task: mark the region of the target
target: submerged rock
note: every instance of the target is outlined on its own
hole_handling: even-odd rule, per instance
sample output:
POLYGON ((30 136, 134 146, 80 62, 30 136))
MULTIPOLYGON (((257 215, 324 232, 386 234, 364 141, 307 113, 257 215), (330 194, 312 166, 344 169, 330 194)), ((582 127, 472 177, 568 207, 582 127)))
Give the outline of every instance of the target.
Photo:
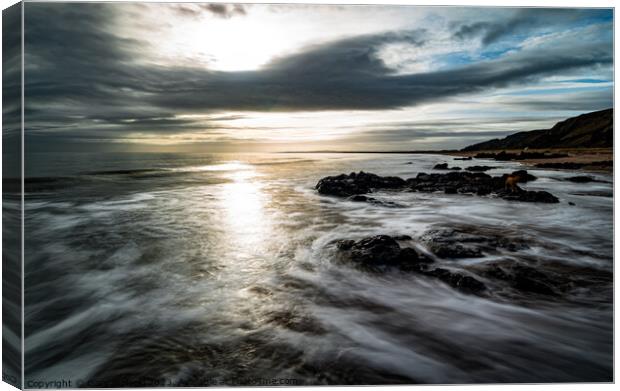
MULTIPOLYGON (((336 242, 336 246, 339 251, 342 258, 364 268, 376 270, 390 266, 395 266, 410 270, 418 268, 419 264, 433 262, 412 248, 402 248, 394 237, 386 235, 377 235, 362 239, 358 241, 350 240, 340 240, 336 242)), ((408 240, 412 238, 406 235, 399 237, 399 239, 408 240)))
POLYGON ((486 286, 478 280, 470 276, 455 272, 442 268, 436 268, 432 270, 423 272, 423 274, 429 276, 437 278, 440 280, 457 289, 469 293, 479 293, 486 290, 486 286))
POLYGON ((349 197, 348 196, 348 200, 355 202, 364 202, 380 206, 390 207, 395 208, 402 207, 402 205, 389 201, 382 201, 372 197, 369 197, 365 195, 354 195, 349 197))
POLYGON ((587 183, 596 181, 595 179, 589 176, 574 176, 566 179, 566 180, 577 183, 587 183))
POLYGON ((513 192, 505 191, 497 194, 502 198, 511 201, 531 202, 544 203, 559 203, 559 199, 548 192, 544 191, 528 191, 518 188, 513 192))
POLYGON ((553 295, 557 293, 554 287, 564 281, 555 281, 548 275, 532 267, 513 262, 494 262, 486 265, 486 269, 481 274, 486 277, 500 280, 508 283, 514 289, 521 291, 541 294, 546 295, 553 295))
POLYGON ((488 166, 484 165, 480 166, 481 165, 477 165, 473 166, 466 167, 465 170, 475 172, 482 172, 497 168, 498 167, 492 166, 488 166))
MULTIPOLYGON (((340 258, 366 270, 375 271, 382 271, 393 266, 405 272, 413 272, 439 279, 455 288, 468 293, 478 293, 486 289, 484 284, 473 277, 441 268, 436 268, 429 270, 427 265, 433 263, 431 259, 420 253, 415 249, 409 247, 401 248, 395 238, 387 235, 378 235, 356 241, 352 240, 341 240, 336 242, 336 246, 339 252, 340 258)), ((403 235, 403 239, 410 240, 411 236, 403 235)))
POLYGON ((500 248, 512 252, 529 248, 524 240, 514 239, 509 238, 497 233, 473 227, 466 226, 458 228, 443 228, 430 230, 424 233, 420 239, 435 256, 442 258, 454 259, 461 258, 474 258, 483 257, 485 253, 496 253, 500 248))

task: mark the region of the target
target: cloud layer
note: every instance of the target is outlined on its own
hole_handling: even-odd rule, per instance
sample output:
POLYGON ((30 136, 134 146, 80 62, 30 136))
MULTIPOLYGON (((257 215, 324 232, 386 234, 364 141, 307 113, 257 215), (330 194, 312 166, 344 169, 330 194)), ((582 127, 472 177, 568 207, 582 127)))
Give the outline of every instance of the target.
MULTIPOLYGON (((115 33, 115 21, 123 5, 105 4, 63 4, 27 3, 26 8, 26 125, 32 137, 47 140, 59 135, 58 140, 122 140, 128 134, 171 134, 187 132, 213 132, 226 127, 221 123, 193 120, 190 114, 215 115, 224 112, 299 112, 355 110, 376 111, 410 108, 533 83, 558 75, 582 77, 608 72, 613 66, 612 31, 608 10, 532 10, 509 12, 503 20, 495 11, 493 17, 465 23, 452 20, 446 33, 455 40, 481 41, 479 52, 505 38, 519 34, 525 37, 493 56, 486 56, 424 72, 404 74, 387 65, 379 53, 386 45, 402 44, 420 51, 432 48, 439 34, 426 28, 419 28, 342 37, 303 46, 292 53, 284 53, 257 70, 238 72, 215 71, 201 66, 163 66, 141 61, 142 54, 149 49, 143 41, 115 33), (541 29, 546 30, 539 34, 524 34, 541 29), (555 22, 564 28, 549 29, 555 22)), ((174 9, 190 18, 195 12, 208 12, 218 18, 251 17, 251 12, 238 5, 182 5, 174 9)), ((602 108, 610 103, 609 94, 597 95, 591 92, 595 105, 573 101, 565 109, 573 110, 602 108)), ((556 112, 563 102, 545 102, 543 98, 519 96, 512 100, 516 106, 545 105, 556 112)))

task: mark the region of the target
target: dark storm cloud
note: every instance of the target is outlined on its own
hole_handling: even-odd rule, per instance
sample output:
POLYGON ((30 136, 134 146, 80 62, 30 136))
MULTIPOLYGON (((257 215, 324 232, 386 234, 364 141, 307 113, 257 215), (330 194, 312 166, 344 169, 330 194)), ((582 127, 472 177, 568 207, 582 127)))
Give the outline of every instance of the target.
POLYGON ((176 12, 182 15, 190 17, 198 17, 202 15, 203 11, 205 11, 217 17, 228 19, 237 16, 243 16, 247 14, 245 6, 240 4, 232 4, 211 3, 207 4, 198 4, 194 5, 190 4, 184 4, 176 6, 174 8, 176 12))
POLYGON ((114 34, 114 5, 98 4, 60 4, 26 3, 26 77, 27 127, 57 126, 78 127, 84 133, 95 128, 99 132, 123 129, 127 131, 184 132, 188 130, 209 129, 207 125, 175 117, 173 113, 210 113, 247 110, 284 111, 340 110, 349 109, 382 110, 414 105, 537 79, 560 72, 599 66, 612 66, 612 45, 606 40, 580 42, 558 39, 553 46, 539 49, 530 48, 496 59, 445 70, 408 75, 396 74, 378 58, 377 53, 383 45, 401 42, 420 47, 426 46, 429 33, 422 30, 385 33, 352 37, 305 48, 297 53, 275 59, 259 70, 242 72, 220 72, 197 68, 147 65, 137 62, 145 48, 143 43, 132 39, 121 38, 114 34))
POLYGON ((217 16, 225 18, 229 18, 235 16, 246 15, 246 10, 244 6, 240 4, 220 4, 214 3, 212 4, 201 4, 200 7, 205 10, 217 16))
POLYGON ((180 82, 163 94, 153 95, 149 101, 158 106, 177 109, 206 110, 210 109, 267 110, 326 110, 359 109, 376 110, 408 106, 487 89, 507 86, 518 82, 531 81, 560 72, 600 65, 612 65, 611 46, 605 42, 582 44, 560 42, 552 48, 532 49, 511 54, 497 60, 482 62, 447 70, 407 75, 396 75, 375 55, 381 44, 405 40, 421 45, 422 39, 419 33, 411 32, 402 36, 396 33, 357 37, 311 47, 298 54, 274 60, 259 71, 228 73, 216 72, 188 73, 182 70, 172 76, 180 82), (183 82, 184 78, 192 81, 183 82))
POLYGON ((552 9, 527 8, 515 10, 512 16, 507 18, 496 18, 491 20, 456 23, 454 25, 454 37, 460 39, 474 38, 479 37, 484 44, 490 44, 504 37, 525 32, 532 29, 554 26, 566 26, 586 20, 608 20, 610 14, 609 10, 583 9, 552 9))

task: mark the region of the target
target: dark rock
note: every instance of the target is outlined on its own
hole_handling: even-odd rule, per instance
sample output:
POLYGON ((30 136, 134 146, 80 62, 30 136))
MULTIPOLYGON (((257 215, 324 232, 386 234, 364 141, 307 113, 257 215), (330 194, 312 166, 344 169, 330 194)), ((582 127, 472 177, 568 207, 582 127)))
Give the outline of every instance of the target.
POLYGON ((569 202, 567 203, 571 206, 575 206, 575 203, 571 202, 569 202))
MULTIPOLYGON (((449 194, 474 194, 482 196, 491 194, 495 194, 508 200, 530 202, 557 203, 558 199, 549 193, 542 191, 528 191, 518 188, 511 192, 507 192, 505 188, 507 174, 493 177, 482 172, 460 171, 454 171, 443 174, 437 173, 419 173, 416 177, 405 180, 401 178, 392 176, 384 177, 363 172, 324 177, 317 183, 316 188, 320 194, 348 197, 353 201, 368 202, 389 207, 400 207, 402 206, 391 202, 378 200, 364 195, 375 190, 384 189, 397 189, 424 192, 443 192, 449 194)), ((523 170, 513 172, 513 175, 522 175, 521 183, 533 180, 537 178, 523 170)))
POLYGON ((482 172, 497 168, 498 167, 492 166, 488 166, 484 165, 480 166, 481 165, 474 165, 476 166, 472 166, 465 168, 465 170, 475 172, 482 172))
POLYGON ((486 277, 493 278, 505 281, 515 289, 522 291, 530 292, 547 295, 552 295, 556 293, 553 288, 555 282, 546 274, 539 271, 532 267, 515 263, 499 262, 495 262, 488 265, 488 269, 482 273, 486 277))
POLYGON ((551 194, 545 191, 529 191, 518 188, 513 192, 506 191, 498 192, 498 195, 502 198, 506 200, 513 201, 528 202, 549 203, 559 203, 559 199, 551 194))
POLYGON ((614 164, 613 160, 608 160, 606 161, 599 161, 591 162, 586 164, 587 167, 612 167, 615 165, 614 164))
MULTIPOLYGON (((374 271, 382 271, 392 267, 396 267, 403 271, 420 273, 426 276, 437 278, 451 286, 466 293, 480 293, 486 289, 484 284, 471 276, 441 268, 429 270, 427 265, 434 261, 412 248, 401 248, 393 236, 377 235, 356 241, 350 240, 340 240, 336 242, 336 246, 342 258, 367 270, 374 271)), ((400 237, 411 238, 404 235, 400 237)))
POLYGON ((519 170, 512 172, 513 177, 518 175, 521 178, 519 182, 524 183, 536 180, 538 178, 537 177, 531 174, 529 174, 527 170, 519 170))
POLYGON ((380 206, 391 207, 402 207, 402 205, 389 201, 382 201, 372 197, 370 197, 363 195, 354 195, 347 198, 347 199, 354 202, 365 202, 376 205, 380 206))
POLYGON ((405 241, 414 239, 411 236, 407 235, 396 235, 398 236, 393 236, 394 240, 401 241, 405 241))
POLYGON ((595 179, 589 176, 573 176, 566 179, 569 181, 577 183, 585 183, 597 181, 595 179))
POLYGON ((477 248, 467 247, 459 243, 434 243, 429 245, 429 249, 437 256, 441 258, 473 258, 482 257, 483 255, 480 249, 477 248))
POLYGON ((463 226, 458 228, 445 228, 429 230, 420 238, 422 242, 426 244, 428 248, 432 253, 441 258, 471 258, 482 257, 484 252, 496 253, 500 249, 504 249, 512 252, 528 248, 524 240, 511 239, 490 229, 482 229, 478 227, 463 226))
POLYGON ((350 247, 351 254, 351 260, 355 262, 364 264, 370 266, 393 264, 398 262, 401 250, 399 244, 391 237, 387 235, 379 235, 367 238, 358 241, 350 247))
POLYGON ((375 200, 374 198, 365 196, 366 195, 355 195, 348 197, 348 200, 356 202, 366 202, 370 200, 375 200))
POLYGON ((395 189, 404 187, 406 183, 402 178, 390 176, 382 177, 375 174, 367 173, 361 171, 360 173, 343 174, 336 176, 330 176, 323 178, 317 183, 316 188, 320 194, 348 197, 354 195, 367 193, 375 189, 395 189))
POLYGON ((340 250, 347 250, 351 249, 356 242, 353 240, 338 240, 336 243, 337 248, 340 250))
MULTIPOLYGON (((406 271, 421 271, 424 265, 433 261, 422 254, 419 254, 414 248, 401 248, 395 238, 387 235, 377 235, 356 241, 350 240, 340 240, 336 242, 336 248, 339 250, 341 258, 367 270, 378 271, 383 270, 387 267, 398 267, 406 271)), ((408 235, 402 235, 403 240, 412 239, 408 235)))
MULTIPOLYGON (((406 182, 411 191, 430 192, 435 192, 440 191, 446 193, 451 194, 455 191, 460 194, 476 194, 481 196, 495 193, 499 196, 508 200, 531 202, 556 203, 558 199, 549 193, 544 191, 534 192, 521 189, 510 193, 505 190, 505 184, 508 173, 500 177, 493 177, 487 174, 479 172, 466 172, 452 172, 445 174, 431 174, 421 173, 415 178, 410 178, 406 182)), ((523 183, 537 178, 523 170, 513 172, 513 175, 521 175, 523 183)))
POLYGON ((468 293, 479 293, 487 289, 486 287, 482 282, 470 276, 455 272, 442 268, 437 268, 432 270, 424 272, 425 275, 434 277, 461 291, 468 293))
POLYGON ((433 168, 433 169, 438 170, 461 170, 461 167, 448 167, 448 163, 442 163, 440 164, 436 164, 433 168))
POLYGON ((470 157, 454 158, 454 160, 466 161, 473 160, 473 157, 469 156, 470 157))

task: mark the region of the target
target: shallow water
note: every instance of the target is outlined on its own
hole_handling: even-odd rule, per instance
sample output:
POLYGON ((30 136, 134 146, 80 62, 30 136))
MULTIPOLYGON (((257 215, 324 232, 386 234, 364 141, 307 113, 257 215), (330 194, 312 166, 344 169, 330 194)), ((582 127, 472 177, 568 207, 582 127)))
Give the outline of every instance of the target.
POLYGON ((456 161, 439 155, 337 154, 182 154, 68 154, 64 156, 40 154, 29 158, 26 203, 26 381, 69 379, 78 385, 101 386, 155 385, 265 385, 277 378, 277 385, 601 381, 612 381, 612 359, 613 177, 594 173, 601 182, 578 184, 563 180, 575 172, 529 170, 540 179, 522 186, 530 190, 547 190, 561 199, 559 204, 518 203, 490 197, 381 191, 374 197, 399 203, 402 208, 390 208, 317 195, 313 187, 321 177, 362 170, 382 175, 412 177, 442 161, 461 166, 487 164, 500 167, 487 173, 496 175, 522 168, 515 162, 456 161), (390 271, 381 274, 365 272, 334 261, 333 239, 357 239, 376 234, 420 236, 427 230, 445 227, 476 227, 529 243, 529 249, 455 261, 441 261, 446 267, 471 271, 488 261, 514 259, 542 268, 549 268, 584 279, 562 295, 549 297, 513 291, 491 280, 488 294, 477 296, 461 293, 439 281, 419 275, 390 271))

